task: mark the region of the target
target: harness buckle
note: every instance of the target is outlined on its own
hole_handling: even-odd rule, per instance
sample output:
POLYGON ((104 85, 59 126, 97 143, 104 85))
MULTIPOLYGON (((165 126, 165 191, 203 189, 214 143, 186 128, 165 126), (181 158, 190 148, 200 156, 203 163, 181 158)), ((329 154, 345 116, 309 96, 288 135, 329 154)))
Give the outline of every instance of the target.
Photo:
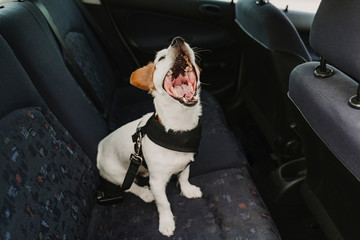
POLYGON ((134 167, 139 168, 142 162, 142 158, 139 154, 135 153, 136 154, 131 154, 130 157, 131 165, 134 165, 134 167))

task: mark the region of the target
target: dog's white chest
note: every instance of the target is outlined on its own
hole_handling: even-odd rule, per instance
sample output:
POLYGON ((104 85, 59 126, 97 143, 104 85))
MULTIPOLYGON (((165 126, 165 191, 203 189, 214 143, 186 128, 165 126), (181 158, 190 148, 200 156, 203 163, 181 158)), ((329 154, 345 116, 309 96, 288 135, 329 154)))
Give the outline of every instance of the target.
POLYGON ((145 136, 143 140, 143 152, 145 160, 148 166, 152 173, 149 174, 163 174, 170 175, 178 173, 183 170, 184 170, 187 165, 192 161, 194 161, 194 153, 190 153, 180 152, 164 148, 152 142, 149 138, 145 136))

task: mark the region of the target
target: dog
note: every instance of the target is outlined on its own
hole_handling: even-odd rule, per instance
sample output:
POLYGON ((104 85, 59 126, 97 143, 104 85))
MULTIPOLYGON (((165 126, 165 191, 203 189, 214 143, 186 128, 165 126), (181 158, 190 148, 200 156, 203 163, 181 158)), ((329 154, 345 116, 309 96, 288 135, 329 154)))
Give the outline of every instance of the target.
MULTIPOLYGON (((165 131, 186 132, 197 127, 202 111, 200 100, 200 69, 195 62, 195 53, 181 37, 175 37, 169 47, 158 52, 154 61, 143 67, 138 69, 131 74, 130 83, 139 88, 147 91, 152 95, 156 113, 148 113, 141 118, 131 122, 119 128, 103 139, 98 145, 97 166, 102 177, 114 184, 121 186, 130 164, 129 157, 134 151, 134 144, 131 136, 141 127, 145 125, 152 115, 164 127, 165 131)), ((182 152, 169 149, 157 144, 146 135, 141 140, 142 152, 147 165, 148 169, 141 165, 137 173, 143 176, 149 176, 150 190, 147 186, 142 187, 133 182, 130 188, 126 191, 136 195, 146 202, 155 201, 159 215, 159 231, 167 237, 173 235, 175 228, 175 222, 166 193, 166 186, 172 175, 177 174, 182 196, 189 198, 202 198, 202 192, 200 188, 189 183, 190 162, 194 161, 195 152, 182 152)))

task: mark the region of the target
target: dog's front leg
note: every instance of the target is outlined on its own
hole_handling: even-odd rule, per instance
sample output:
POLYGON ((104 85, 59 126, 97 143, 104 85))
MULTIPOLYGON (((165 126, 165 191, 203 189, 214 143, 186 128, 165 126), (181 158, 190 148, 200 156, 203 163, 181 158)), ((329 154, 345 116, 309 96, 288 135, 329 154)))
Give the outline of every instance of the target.
POLYGON ((182 195, 188 198, 198 198, 202 197, 202 193, 199 187, 196 186, 189 183, 188 179, 189 177, 190 165, 189 165, 178 175, 178 179, 180 186, 182 195))
POLYGON ((175 224, 174 217, 171 210, 169 201, 168 200, 166 194, 166 185, 170 177, 158 176, 160 177, 152 176, 150 178, 150 188, 155 200, 159 214, 159 231, 164 235, 169 237, 174 234, 173 233, 175 229, 175 224))
POLYGON ((155 200, 154 199, 152 192, 147 188, 149 187, 141 187, 134 182, 128 190, 126 190, 126 192, 130 192, 141 198, 141 199, 145 202, 149 203, 155 200))

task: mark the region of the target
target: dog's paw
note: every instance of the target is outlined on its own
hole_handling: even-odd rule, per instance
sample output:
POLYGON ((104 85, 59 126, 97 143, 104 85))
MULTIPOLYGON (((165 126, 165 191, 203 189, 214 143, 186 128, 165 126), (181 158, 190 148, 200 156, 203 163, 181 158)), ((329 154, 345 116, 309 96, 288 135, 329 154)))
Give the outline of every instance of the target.
POLYGON ((175 228, 175 222, 173 216, 168 216, 170 217, 164 217, 160 218, 159 223, 159 229, 160 233, 161 233, 166 236, 169 237, 173 235, 175 228))
POLYGON ((148 189, 150 188, 144 187, 143 187, 142 191, 139 195, 140 198, 145 202, 149 203, 154 201, 154 197, 150 190, 148 189))
POLYGON ((198 198, 202 197, 202 193, 200 188, 194 185, 190 185, 181 189, 181 194, 186 197, 189 198, 198 198))

